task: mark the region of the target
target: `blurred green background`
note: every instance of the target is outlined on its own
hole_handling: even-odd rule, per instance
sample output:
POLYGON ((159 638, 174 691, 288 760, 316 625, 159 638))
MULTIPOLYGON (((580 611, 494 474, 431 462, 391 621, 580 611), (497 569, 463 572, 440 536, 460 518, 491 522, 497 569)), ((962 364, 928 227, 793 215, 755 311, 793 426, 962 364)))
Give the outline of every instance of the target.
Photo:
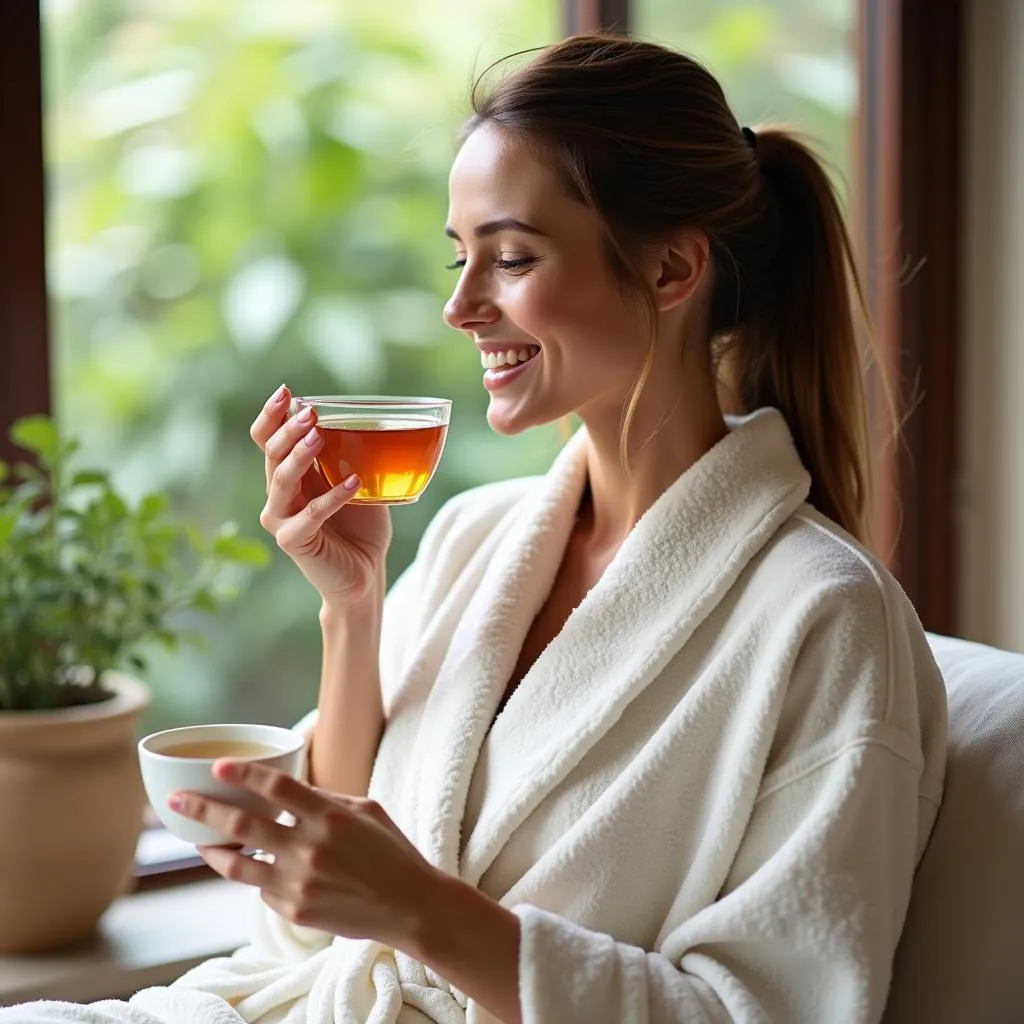
MULTIPOLYGON (((441 468, 420 503, 394 511, 395 539, 389 560, 391 579, 411 560, 424 526, 448 496, 486 480, 545 470, 562 441, 557 426, 502 439, 487 428, 479 358, 466 340, 445 327, 440 314, 452 284, 450 242, 444 236, 448 170, 472 75, 503 54, 555 41, 563 31, 560 0, 411 0, 379 4, 351 0, 46 0, 44 8, 49 186, 49 276, 53 306, 55 406, 62 424, 80 435, 88 462, 107 466, 130 496, 161 489, 183 511, 208 529, 229 518, 255 538, 264 497, 262 458, 247 433, 264 399, 284 380, 297 392, 427 394, 453 398, 452 424, 441 468)), ((700 58, 719 75, 742 123, 785 119, 809 131, 841 177, 848 170, 856 91, 852 0, 634 0, 636 35, 668 43, 700 58)), ((154 652, 147 677, 155 696, 145 729, 221 719, 290 723, 316 702, 320 651, 316 594, 276 548, 269 568, 255 576, 236 605, 202 628, 208 641, 200 651, 154 652)))

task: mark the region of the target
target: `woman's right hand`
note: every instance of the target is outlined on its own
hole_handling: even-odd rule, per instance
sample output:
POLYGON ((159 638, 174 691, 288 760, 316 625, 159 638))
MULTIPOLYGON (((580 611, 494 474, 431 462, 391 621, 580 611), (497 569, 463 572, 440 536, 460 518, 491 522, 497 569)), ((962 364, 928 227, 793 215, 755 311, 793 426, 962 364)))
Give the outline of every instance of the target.
POLYGON ((392 535, 390 512, 385 505, 347 505, 360 486, 357 478, 351 486, 327 487, 314 466, 314 458, 324 444, 316 425, 316 411, 307 409, 308 417, 288 415, 290 393, 283 385, 268 401, 250 428, 250 435, 264 453, 268 500, 260 515, 260 522, 319 592, 326 607, 346 607, 367 599, 381 601, 385 558, 392 535))

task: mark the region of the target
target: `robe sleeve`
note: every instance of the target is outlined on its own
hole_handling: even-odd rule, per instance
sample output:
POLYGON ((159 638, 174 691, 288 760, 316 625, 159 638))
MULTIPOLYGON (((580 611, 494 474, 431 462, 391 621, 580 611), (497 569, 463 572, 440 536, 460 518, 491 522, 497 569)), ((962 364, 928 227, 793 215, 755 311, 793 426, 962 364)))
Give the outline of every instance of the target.
MULTIPOLYGON (((692 913, 669 909, 653 951, 625 944, 531 905, 513 907, 521 922, 520 995, 523 1024, 584 1020, 594 1024, 723 1024, 730 1021, 745 1024, 872 1024, 882 1017, 915 869, 931 829, 941 796, 945 741, 945 708, 941 680, 919 626, 897 614, 887 673, 868 653, 858 668, 873 690, 888 695, 875 705, 879 710, 839 729, 809 713, 804 718, 820 727, 814 738, 763 777, 745 829, 716 900, 692 913)), ((800 706, 809 707, 807 692, 834 693, 850 683, 845 671, 837 671, 837 645, 845 640, 828 629, 791 680, 800 706)))
POLYGON ((527 905, 514 908, 521 921, 520 995, 524 1024, 575 1020, 661 1024, 673 1022, 777 1022, 783 1024, 879 1020, 891 977, 891 964, 909 898, 919 821, 918 770, 890 748, 868 737, 758 801, 739 858, 743 879, 717 901, 668 933, 655 953, 624 944, 527 905))

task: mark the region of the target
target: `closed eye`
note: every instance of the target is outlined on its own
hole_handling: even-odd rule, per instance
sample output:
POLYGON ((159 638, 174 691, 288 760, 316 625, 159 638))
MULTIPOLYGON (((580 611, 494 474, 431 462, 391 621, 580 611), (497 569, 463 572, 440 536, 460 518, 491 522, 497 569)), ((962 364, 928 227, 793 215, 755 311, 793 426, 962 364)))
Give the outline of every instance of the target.
MULTIPOLYGON (((531 264, 535 261, 536 257, 519 257, 515 258, 507 259, 502 258, 495 261, 495 265, 498 269, 505 270, 510 270, 523 269, 531 264)), ((463 268, 466 264, 466 258, 461 258, 448 265, 446 269, 455 270, 463 268)))
POLYGON ((498 259, 495 264, 499 269, 508 270, 522 269, 530 265, 535 261, 535 257, 519 257, 510 259, 498 259))

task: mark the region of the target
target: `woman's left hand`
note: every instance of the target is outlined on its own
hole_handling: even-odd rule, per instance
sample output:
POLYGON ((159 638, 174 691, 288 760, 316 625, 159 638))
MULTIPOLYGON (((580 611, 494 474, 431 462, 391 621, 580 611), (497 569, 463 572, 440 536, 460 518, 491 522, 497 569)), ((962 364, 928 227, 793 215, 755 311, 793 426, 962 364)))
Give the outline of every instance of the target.
POLYGON ((428 863, 375 801, 326 793, 270 767, 252 762, 223 760, 213 766, 215 778, 259 795, 275 807, 291 813, 297 821, 292 828, 253 812, 195 793, 175 793, 169 801, 173 809, 230 837, 239 844, 273 854, 274 863, 257 860, 237 849, 224 846, 201 846, 198 851, 216 872, 228 879, 259 887, 263 901, 291 922, 346 937, 375 939, 397 948, 409 948, 422 925, 432 890, 439 879, 437 869, 428 863))

